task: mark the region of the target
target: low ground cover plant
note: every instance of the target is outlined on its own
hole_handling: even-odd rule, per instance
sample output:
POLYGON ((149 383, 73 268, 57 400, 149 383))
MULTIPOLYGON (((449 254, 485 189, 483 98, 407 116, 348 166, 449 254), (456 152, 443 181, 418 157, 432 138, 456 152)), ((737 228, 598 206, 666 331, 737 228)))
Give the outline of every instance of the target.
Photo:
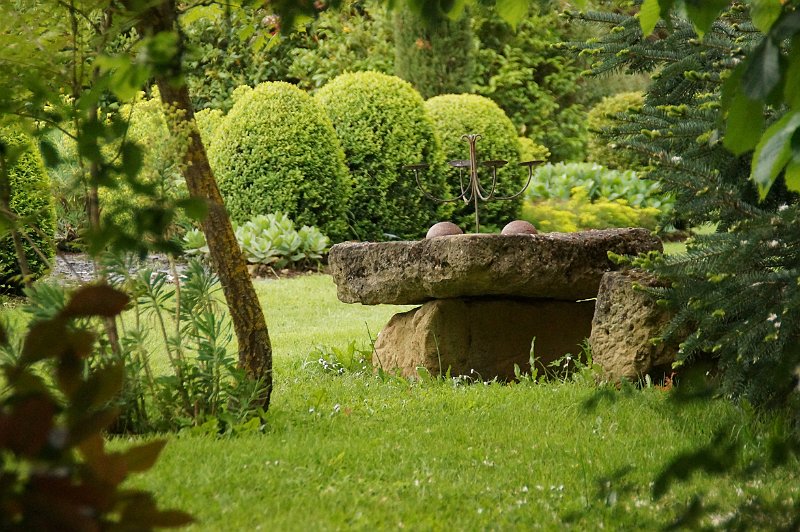
MULTIPOLYGON (((299 230, 295 229, 294 222, 281 212, 258 216, 240 225, 234 224, 236 237, 248 263, 279 269, 283 268, 306 269, 318 267, 329 246, 330 240, 315 227, 303 226, 299 230)), ((195 229, 186 234, 183 239, 185 254, 192 256, 204 256, 208 254, 208 248, 202 231, 195 229)))

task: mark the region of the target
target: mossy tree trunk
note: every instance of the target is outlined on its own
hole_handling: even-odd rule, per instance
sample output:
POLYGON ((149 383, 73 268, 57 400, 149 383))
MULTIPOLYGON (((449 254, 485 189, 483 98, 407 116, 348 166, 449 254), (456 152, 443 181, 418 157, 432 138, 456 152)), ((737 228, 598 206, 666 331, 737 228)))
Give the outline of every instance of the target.
POLYGON ((182 40, 177 20, 177 12, 174 0, 165 0, 144 14, 138 26, 140 33, 146 36, 167 32, 178 36, 177 51, 168 63, 163 64, 155 76, 162 103, 167 109, 167 121, 172 134, 183 135, 188 131, 188 145, 184 158, 183 174, 191 197, 205 200, 209 211, 202 222, 202 229, 206 237, 212 262, 218 274, 228 306, 238 343, 239 364, 251 379, 261 379, 265 388, 264 405, 268 407, 272 386, 272 348, 265 319, 246 266, 245 258, 238 244, 196 124, 188 89, 181 75, 182 40))

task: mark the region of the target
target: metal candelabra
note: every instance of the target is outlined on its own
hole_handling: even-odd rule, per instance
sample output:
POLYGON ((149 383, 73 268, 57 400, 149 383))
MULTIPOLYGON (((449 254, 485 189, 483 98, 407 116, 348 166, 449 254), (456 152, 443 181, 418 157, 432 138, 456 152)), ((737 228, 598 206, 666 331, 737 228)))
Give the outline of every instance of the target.
POLYGON ((438 198, 425 189, 420 180, 419 173, 430 166, 426 164, 417 164, 407 165, 402 168, 414 171, 416 181, 418 186, 425 196, 437 202, 453 202, 461 200, 466 204, 472 202, 474 206, 476 233, 480 232, 479 201, 487 202, 494 200, 506 201, 515 199, 524 193, 532 178, 533 166, 544 161, 530 161, 519 163, 519 166, 528 167, 528 178, 526 184, 516 193, 506 196, 500 196, 496 194, 497 180, 497 170, 506 165, 509 161, 497 160, 478 161, 477 156, 476 143, 483 137, 479 134, 465 134, 460 138, 467 141, 469 145, 469 159, 448 161, 449 165, 458 169, 461 193, 452 198, 438 198), (478 173, 478 167, 491 167, 492 177, 491 185, 487 191, 482 185, 478 173), (465 187, 464 170, 469 171, 469 179, 465 187))

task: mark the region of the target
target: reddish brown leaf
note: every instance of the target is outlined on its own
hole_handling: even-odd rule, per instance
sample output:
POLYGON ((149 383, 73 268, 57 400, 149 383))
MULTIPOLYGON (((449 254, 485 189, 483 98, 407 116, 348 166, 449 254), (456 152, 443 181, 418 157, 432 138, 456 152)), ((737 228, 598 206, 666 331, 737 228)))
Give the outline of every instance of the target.
POLYGON ((73 401, 72 408, 78 411, 85 410, 96 409, 103 406, 118 394, 122 387, 124 376, 124 364, 120 362, 95 370, 90 376, 87 381, 80 386, 72 397, 73 401))
POLYGON ((123 453, 129 472, 136 472, 147 471, 154 465, 160 453, 166 444, 167 440, 156 440, 145 444, 131 448, 123 453))
POLYGON ((124 293, 107 285, 89 285, 78 289, 72 296, 68 304, 61 312, 61 316, 68 318, 97 316, 108 317, 114 317, 122 311, 129 301, 129 297, 124 293))
POLYGON ((67 334, 67 328, 64 320, 57 319, 35 323, 29 330, 24 342, 21 359, 22 363, 29 363, 48 358, 58 358, 62 356, 67 348, 64 343, 64 339, 67 334))
POLYGON ((108 408, 103 410, 97 411, 73 422, 69 428, 69 442, 73 445, 78 445, 87 438, 99 433, 112 424, 119 414, 119 408, 108 408))
POLYGON ((6 424, 11 428, 10 433, 6 435, 7 441, 11 450, 19 455, 31 457, 36 456, 45 444, 53 426, 53 419, 56 408, 52 400, 44 395, 28 398, 14 405, 6 424))

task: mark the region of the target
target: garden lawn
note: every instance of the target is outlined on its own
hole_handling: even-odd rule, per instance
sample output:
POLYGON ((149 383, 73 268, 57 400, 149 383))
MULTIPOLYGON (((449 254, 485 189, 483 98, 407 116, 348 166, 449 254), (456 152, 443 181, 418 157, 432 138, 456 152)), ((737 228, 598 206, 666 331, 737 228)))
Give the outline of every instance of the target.
MULTIPOLYGON (((654 501, 650 485, 670 456, 708 442, 718 428, 747 439, 744 462, 767 453, 766 427, 727 402, 714 399, 675 406, 667 393, 656 388, 599 391, 586 377, 570 383, 468 384, 444 380, 411 383, 398 378, 352 373, 337 375, 324 371, 311 351, 317 344, 341 347, 355 339, 368 346, 367 326, 374 336, 397 307, 364 307, 339 303, 329 276, 318 275, 257 283, 275 347, 276 385, 264 432, 222 438, 185 432, 172 436, 155 468, 132 478, 128 486, 153 490, 162 506, 188 510, 199 520, 190 530, 239 530, 424 529, 440 530, 600 528, 621 529, 654 529, 671 523, 696 494, 706 494, 705 502, 715 506, 707 523, 725 523, 739 504, 792 503, 800 492, 796 463, 761 474, 715 477, 697 476, 654 501)), ((116 439, 113 446, 127 445, 128 439, 116 439)))

